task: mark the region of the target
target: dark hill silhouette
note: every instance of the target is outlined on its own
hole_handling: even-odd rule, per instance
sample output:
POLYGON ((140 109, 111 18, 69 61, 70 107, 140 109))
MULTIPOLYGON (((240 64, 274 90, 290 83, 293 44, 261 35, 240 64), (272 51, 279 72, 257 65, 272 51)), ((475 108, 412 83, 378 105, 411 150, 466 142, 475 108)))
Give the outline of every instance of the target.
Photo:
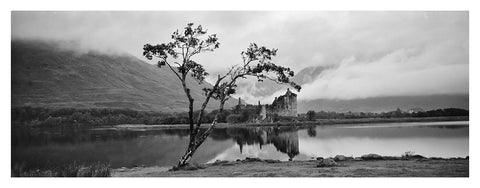
MULTIPOLYGON (((135 110, 173 112, 187 111, 188 103, 180 83, 173 73, 165 68, 159 68, 154 65, 149 64, 131 55, 125 54, 121 55, 90 51, 82 53, 71 49, 60 48, 58 43, 53 42, 26 40, 13 40, 12 45, 12 107, 25 106, 56 108, 127 108, 135 110)), ((192 80, 189 83, 198 108, 203 101, 203 87, 192 80)), ((212 100, 206 110, 216 109, 218 103, 212 100)), ((234 100, 225 106, 231 107, 234 100)))

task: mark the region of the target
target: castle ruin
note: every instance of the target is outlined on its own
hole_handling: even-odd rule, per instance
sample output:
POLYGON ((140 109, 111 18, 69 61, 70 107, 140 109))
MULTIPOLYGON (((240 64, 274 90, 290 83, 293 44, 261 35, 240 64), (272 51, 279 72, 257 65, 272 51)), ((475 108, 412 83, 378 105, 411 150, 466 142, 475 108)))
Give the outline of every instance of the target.
POLYGON ((267 106, 266 111, 267 114, 277 114, 280 116, 293 117, 297 117, 297 95, 294 93, 289 90, 288 88, 285 94, 278 97, 275 97, 275 99, 272 104, 267 106))
POLYGON ((258 114, 257 121, 266 121, 270 120, 271 122, 273 116, 290 117, 297 117, 297 94, 293 93, 288 88, 285 94, 275 98, 272 104, 261 105, 259 101, 257 105, 245 105, 241 103, 241 99, 239 99, 239 102, 236 108, 237 111, 243 109, 255 109, 259 112, 258 114))

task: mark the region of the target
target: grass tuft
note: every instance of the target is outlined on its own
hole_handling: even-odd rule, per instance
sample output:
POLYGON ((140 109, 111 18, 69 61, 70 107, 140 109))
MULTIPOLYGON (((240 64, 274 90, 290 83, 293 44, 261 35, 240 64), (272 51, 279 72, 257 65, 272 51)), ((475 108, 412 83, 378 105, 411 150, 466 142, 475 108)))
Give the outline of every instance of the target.
POLYGON ((16 164, 12 169, 12 177, 111 177, 111 169, 109 164, 105 164, 98 162, 92 165, 88 165, 78 164, 75 160, 72 164, 66 165, 60 167, 56 167, 49 169, 26 169, 24 164, 16 164))

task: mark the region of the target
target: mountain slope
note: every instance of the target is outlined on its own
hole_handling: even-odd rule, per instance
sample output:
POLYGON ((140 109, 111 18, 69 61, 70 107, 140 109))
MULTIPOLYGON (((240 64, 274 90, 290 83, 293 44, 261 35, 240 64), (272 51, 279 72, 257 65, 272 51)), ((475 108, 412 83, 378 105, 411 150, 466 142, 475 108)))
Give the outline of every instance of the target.
MULTIPOLYGON (((63 107, 84 108, 128 108, 136 110, 172 112, 187 111, 188 103, 180 83, 173 73, 165 67, 159 68, 130 55, 112 55, 96 52, 81 53, 60 48, 57 43, 40 41, 17 40, 12 42, 12 107, 19 106, 37 106, 55 108, 63 107)), ((190 79, 188 84, 195 99, 197 109, 203 99, 203 87, 190 79)), ((218 103, 214 100, 208 107, 208 111, 216 108, 218 103)), ((231 102, 225 106, 230 107, 233 102, 231 102)))
POLYGON ((295 75, 293 79, 294 82, 300 85, 306 84, 316 80, 319 75, 325 70, 325 68, 321 66, 310 66, 312 67, 308 67, 301 70, 297 73, 295 75))

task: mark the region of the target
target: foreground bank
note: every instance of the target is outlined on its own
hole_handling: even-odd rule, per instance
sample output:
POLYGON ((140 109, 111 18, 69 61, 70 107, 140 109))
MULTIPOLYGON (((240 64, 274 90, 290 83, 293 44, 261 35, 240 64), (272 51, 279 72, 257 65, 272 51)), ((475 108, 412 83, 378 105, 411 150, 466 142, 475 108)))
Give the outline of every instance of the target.
POLYGON ((412 158, 390 157, 380 157, 382 158, 369 160, 355 159, 342 159, 335 162, 331 159, 324 159, 301 161, 291 161, 263 160, 256 158, 246 158, 245 160, 229 161, 218 161, 209 164, 192 166, 186 169, 173 171, 166 167, 140 167, 128 169, 126 168, 114 169, 112 175, 116 177, 469 177, 469 158, 452 158, 448 159, 440 158, 412 158))

